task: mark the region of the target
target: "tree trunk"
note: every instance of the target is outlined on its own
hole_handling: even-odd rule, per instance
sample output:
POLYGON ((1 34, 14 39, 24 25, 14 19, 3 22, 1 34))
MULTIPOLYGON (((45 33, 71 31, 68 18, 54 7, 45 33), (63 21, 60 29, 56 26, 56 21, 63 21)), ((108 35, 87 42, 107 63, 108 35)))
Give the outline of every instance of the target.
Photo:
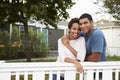
POLYGON ((30 49, 31 51, 30 47, 29 36, 28 30, 28 26, 27 22, 22 23, 24 24, 24 28, 25 40, 25 52, 27 60, 27 62, 31 62, 31 53, 30 49))
POLYGON ((29 38, 28 28, 28 24, 26 18, 21 10, 20 14, 21 12, 20 21, 22 24, 23 22, 24 27, 25 41, 25 51, 24 51, 26 55, 27 61, 27 62, 31 62, 31 51, 30 47, 31 49, 29 38))

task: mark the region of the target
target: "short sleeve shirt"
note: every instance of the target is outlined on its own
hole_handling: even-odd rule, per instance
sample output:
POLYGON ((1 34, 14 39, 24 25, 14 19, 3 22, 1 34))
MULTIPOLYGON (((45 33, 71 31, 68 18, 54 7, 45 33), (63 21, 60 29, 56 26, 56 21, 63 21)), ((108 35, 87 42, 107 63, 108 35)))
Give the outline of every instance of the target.
POLYGON ((102 55, 100 61, 106 61, 106 42, 103 32, 98 29, 94 29, 94 30, 88 37, 86 34, 82 33, 82 34, 85 38, 86 44, 86 56, 90 55, 92 52, 100 52, 102 55))

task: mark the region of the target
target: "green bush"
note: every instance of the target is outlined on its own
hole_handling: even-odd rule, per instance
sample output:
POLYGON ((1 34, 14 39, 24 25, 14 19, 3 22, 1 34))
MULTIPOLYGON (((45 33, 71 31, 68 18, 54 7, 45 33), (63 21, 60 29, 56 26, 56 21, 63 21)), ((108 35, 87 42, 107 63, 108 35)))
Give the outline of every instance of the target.
POLYGON ((2 43, 0 44, 4 46, 0 47, 0 59, 7 59, 5 60, 10 59, 16 59, 17 58, 17 54, 19 51, 19 47, 14 44, 14 42, 15 42, 19 41, 20 37, 19 39, 19 35, 17 35, 19 32, 17 27, 13 27, 13 33, 12 31, 11 41, 10 38, 10 33, 9 32, 4 30, 5 31, 1 31, 0 29, 0 38, 1 36, 0 40, 2 43))
MULTIPOLYGON (((4 44, 4 47, 0 47, 0 59, 7 59, 5 60, 9 59, 24 58, 26 58, 25 49, 25 38, 24 33, 20 33, 17 26, 13 25, 12 35, 10 39, 10 34, 9 32, 4 30, 5 31, 0 31, 0 42, 3 46, 4 44), (19 45, 18 43, 20 43, 20 47, 19 45)), ((46 43, 43 39, 44 35, 45 34, 41 32, 37 33, 37 30, 33 30, 29 29, 29 34, 30 48, 31 48, 30 51, 31 57, 45 57, 49 51, 50 50, 46 43)))
POLYGON ((40 32, 38 34, 36 30, 29 30, 30 36, 30 41, 31 49, 31 53, 32 57, 45 57, 49 51, 50 50, 46 43, 46 42, 43 41, 44 33, 40 32))
MULTIPOLYGON (((36 29, 34 30, 29 29, 29 34, 30 48, 30 53, 32 58, 39 57, 44 57, 48 54, 49 50, 50 50, 45 41, 43 41, 44 33, 40 32, 38 34, 36 29)), ((21 37, 22 45, 21 45, 23 48, 22 47, 23 51, 22 49, 20 53, 22 54, 25 55, 24 50, 25 44, 24 46, 25 42, 24 33, 21 33, 21 37)), ((21 56, 23 55, 18 55, 21 56)), ((24 57, 26 56, 22 56, 24 57)))

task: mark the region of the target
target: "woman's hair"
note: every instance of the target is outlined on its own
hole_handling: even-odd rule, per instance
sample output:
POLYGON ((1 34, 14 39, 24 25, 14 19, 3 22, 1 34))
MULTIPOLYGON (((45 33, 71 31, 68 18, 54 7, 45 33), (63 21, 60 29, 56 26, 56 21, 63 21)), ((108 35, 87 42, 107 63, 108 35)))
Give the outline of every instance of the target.
POLYGON ((68 29, 72 29, 71 28, 74 23, 78 23, 79 25, 79 18, 72 18, 68 24, 68 29))

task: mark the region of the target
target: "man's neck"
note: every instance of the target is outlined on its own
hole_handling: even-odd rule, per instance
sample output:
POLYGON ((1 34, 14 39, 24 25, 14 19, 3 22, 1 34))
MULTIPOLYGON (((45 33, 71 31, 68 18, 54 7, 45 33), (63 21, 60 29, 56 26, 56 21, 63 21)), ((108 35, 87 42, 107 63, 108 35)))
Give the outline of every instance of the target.
POLYGON ((85 34, 89 36, 94 30, 94 28, 92 28, 85 34))

